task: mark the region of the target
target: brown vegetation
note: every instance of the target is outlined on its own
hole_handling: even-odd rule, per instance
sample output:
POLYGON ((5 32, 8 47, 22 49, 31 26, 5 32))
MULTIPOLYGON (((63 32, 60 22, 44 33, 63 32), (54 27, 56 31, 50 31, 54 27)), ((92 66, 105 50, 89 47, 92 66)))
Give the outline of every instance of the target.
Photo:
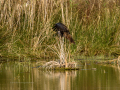
POLYGON ((58 43, 58 38, 54 36, 54 33, 52 29, 53 24, 60 22, 64 23, 69 29, 76 43, 76 45, 71 45, 70 47, 67 41, 65 41, 65 47, 66 57, 73 56, 96 56, 100 55, 109 56, 116 56, 120 55, 120 29, 120 1, 118 0, 1 0, 0 5, 0 56, 3 57, 15 58, 16 57, 20 59, 31 57, 29 58, 35 58, 54 59, 58 58, 60 53, 60 47, 58 43))

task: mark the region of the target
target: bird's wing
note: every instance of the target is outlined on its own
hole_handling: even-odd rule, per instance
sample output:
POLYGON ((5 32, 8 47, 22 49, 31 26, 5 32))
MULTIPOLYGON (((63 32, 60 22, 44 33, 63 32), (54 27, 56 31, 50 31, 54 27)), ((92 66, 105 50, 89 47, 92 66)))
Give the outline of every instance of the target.
POLYGON ((61 23, 56 23, 56 29, 57 27, 58 31, 69 32, 69 31, 65 25, 61 23))

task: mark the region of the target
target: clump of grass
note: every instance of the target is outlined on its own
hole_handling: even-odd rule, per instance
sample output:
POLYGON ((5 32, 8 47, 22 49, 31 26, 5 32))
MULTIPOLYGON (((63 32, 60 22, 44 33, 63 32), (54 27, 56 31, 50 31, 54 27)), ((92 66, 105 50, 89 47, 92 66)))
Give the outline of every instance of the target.
POLYGON ((105 0, 73 0, 75 1, 67 0, 64 1, 60 0, 55 1, 53 0, 33 0, 11 0, 13 1, 7 0, 2 0, 0 3, 0 54, 1 56, 24 57, 52 59, 53 58, 57 58, 56 54, 54 50, 48 49, 48 46, 55 46, 57 49, 58 47, 56 40, 58 38, 54 36, 54 32, 52 30, 52 25, 58 22, 63 22, 69 28, 72 35, 75 40, 76 44, 77 45, 73 45, 69 46, 69 42, 65 41, 66 50, 71 54, 71 56, 81 55, 86 56, 92 56, 103 55, 107 56, 114 55, 119 55, 120 50, 119 45, 120 47, 120 29, 119 31, 120 25, 119 26, 120 20, 120 14, 119 10, 120 2, 115 0, 111 1, 105 0))

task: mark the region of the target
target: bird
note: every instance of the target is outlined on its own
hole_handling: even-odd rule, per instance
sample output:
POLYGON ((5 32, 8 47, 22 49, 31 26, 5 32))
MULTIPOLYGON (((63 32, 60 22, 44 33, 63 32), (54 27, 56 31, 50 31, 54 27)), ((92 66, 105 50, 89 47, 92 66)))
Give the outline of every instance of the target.
POLYGON ((70 43, 76 44, 75 43, 68 29, 64 24, 59 22, 59 23, 54 24, 53 29, 52 27, 53 31, 57 32, 60 37, 64 37, 70 41, 70 43))

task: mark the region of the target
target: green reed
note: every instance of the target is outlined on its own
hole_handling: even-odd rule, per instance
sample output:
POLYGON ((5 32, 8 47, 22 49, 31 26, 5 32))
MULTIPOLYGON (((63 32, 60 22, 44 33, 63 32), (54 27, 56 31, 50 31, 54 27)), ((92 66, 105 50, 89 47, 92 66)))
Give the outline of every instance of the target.
POLYGON ((66 52, 69 52, 71 56, 83 55, 84 56, 91 56, 104 55, 108 56, 115 55, 115 56, 120 54, 120 48, 119 50, 120 42, 120 29, 119 31, 120 25, 119 26, 120 20, 120 14, 119 10, 120 2, 115 0, 111 1, 105 0, 73 0, 75 1, 69 0, 64 0, 66 1, 60 0, 33 0, 16 0, 2 0, 0 3, 0 14, 1 12, 0 19, 0 56, 15 57, 20 57, 43 58, 47 59, 48 58, 55 58, 59 57, 57 56, 60 52, 56 48, 60 49, 59 48, 58 43, 59 39, 55 34, 52 29, 53 24, 60 22, 64 23, 69 29, 76 43, 75 45, 70 44, 66 39, 65 42, 66 52))

